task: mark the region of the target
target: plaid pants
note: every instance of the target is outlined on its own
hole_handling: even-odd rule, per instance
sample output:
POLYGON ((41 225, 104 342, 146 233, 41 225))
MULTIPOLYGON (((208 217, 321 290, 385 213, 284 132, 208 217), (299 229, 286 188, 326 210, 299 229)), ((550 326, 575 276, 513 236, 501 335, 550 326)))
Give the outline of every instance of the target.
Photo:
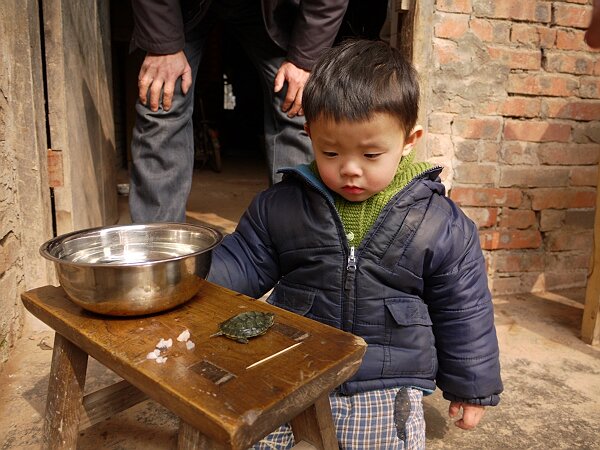
MULTIPOLYGON (((333 419, 340 448, 344 450, 421 450, 425 449, 425 425, 422 402, 423 391, 411 388, 407 389, 410 406, 410 414, 404 425, 404 429, 400 430, 396 425, 396 414, 395 401, 399 388, 392 388, 361 393, 349 396, 345 396, 334 393, 330 394, 330 401, 333 419), (404 439, 399 438, 400 434, 404 439)), ((284 424, 253 446, 251 450, 284 450, 291 449, 294 444, 294 440, 291 428, 288 424, 284 424)))

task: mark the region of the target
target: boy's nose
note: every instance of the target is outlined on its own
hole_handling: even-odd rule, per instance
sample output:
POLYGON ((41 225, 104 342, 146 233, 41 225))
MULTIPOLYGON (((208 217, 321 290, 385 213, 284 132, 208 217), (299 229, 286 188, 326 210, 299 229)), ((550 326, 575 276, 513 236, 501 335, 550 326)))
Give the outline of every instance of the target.
POLYGON ((360 165, 355 163, 351 161, 343 163, 339 171, 342 176, 349 177, 353 177, 360 176, 361 174, 361 170, 360 165))

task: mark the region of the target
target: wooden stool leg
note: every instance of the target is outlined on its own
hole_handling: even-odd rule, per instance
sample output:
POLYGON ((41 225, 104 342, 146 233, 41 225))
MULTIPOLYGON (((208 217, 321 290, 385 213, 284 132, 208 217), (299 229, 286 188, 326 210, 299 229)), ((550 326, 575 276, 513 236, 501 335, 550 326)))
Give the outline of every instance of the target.
POLYGON ((180 424, 178 436, 177 450, 223 450, 227 448, 203 434, 194 427, 182 420, 180 420, 180 424))
POLYGON ((59 334, 55 333, 54 345, 45 415, 43 436, 44 436, 44 449, 57 449, 76 448, 79 428, 79 421, 84 389, 88 357, 86 353, 59 334))
POLYGON ((338 443, 332 417, 331 409, 329 399, 329 395, 325 394, 319 398, 316 402, 290 421, 296 444, 301 441, 305 441, 313 445, 317 450, 338 450, 338 443))

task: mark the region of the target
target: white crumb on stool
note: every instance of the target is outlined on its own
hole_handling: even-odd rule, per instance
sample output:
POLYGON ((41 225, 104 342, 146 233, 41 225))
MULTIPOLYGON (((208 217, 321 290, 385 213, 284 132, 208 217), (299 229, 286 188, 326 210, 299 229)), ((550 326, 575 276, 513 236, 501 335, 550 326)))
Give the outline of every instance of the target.
POLYGON ((160 355, 160 349, 156 349, 151 352, 147 354, 146 359, 154 360, 158 358, 160 355))
POLYGON ((188 329, 186 329, 177 337, 177 341, 182 342, 187 342, 190 337, 190 333, 188 329))
POLYGON ((168 358, 169 357, 164 357, 160 356, 156 358, 156 363, 157 363, 161 364, 166 362, 168 358))
POLYGON ((186 348, 189 350, 193 349, 195 347, 195 343, 193 341, 189 340, 187 341, 186 342, 186 348))
POLYGON ((166 349, 171 347, 172 345, 172 340, 170 337, 168 340, 164 340, 162 337, 161 339, 156 346, 156 348, 161 349, 166 349))

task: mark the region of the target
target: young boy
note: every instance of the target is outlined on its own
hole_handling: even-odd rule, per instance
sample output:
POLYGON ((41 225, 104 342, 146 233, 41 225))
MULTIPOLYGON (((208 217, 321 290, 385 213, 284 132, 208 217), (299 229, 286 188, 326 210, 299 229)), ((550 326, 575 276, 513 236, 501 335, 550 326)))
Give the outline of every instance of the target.
MULTIPOLYGON (((363 337, 369 346, 357 373, 330 395, 333 416, 341 449, 420 449, 425 447, 425 427, 421 399, 439 386, 450 403, 449 414, 454 418, 462 408, 462 417, 455 424, 464 429, 474 428, 483 416, 485 406, 498 404, 502 386, 492 304, 476 227, 444 193, 444 187, 439 181, 440 167, 414 162, 412 149, 424 131, 417 124, 419 92, 416 72, 398 51, 381 42, 353 41, 327 51, 313 69, 303 95, 306 130, 312 141, 315 161, 309 166, 284 169, 284 180, 256 196, 235 230, 214 252, 209 280, 252 297, 259 297, 272 288, 269 303, 363 337)), ((284 449, 291 444, 290 428, 283 427, 267 437, 284 449)))

